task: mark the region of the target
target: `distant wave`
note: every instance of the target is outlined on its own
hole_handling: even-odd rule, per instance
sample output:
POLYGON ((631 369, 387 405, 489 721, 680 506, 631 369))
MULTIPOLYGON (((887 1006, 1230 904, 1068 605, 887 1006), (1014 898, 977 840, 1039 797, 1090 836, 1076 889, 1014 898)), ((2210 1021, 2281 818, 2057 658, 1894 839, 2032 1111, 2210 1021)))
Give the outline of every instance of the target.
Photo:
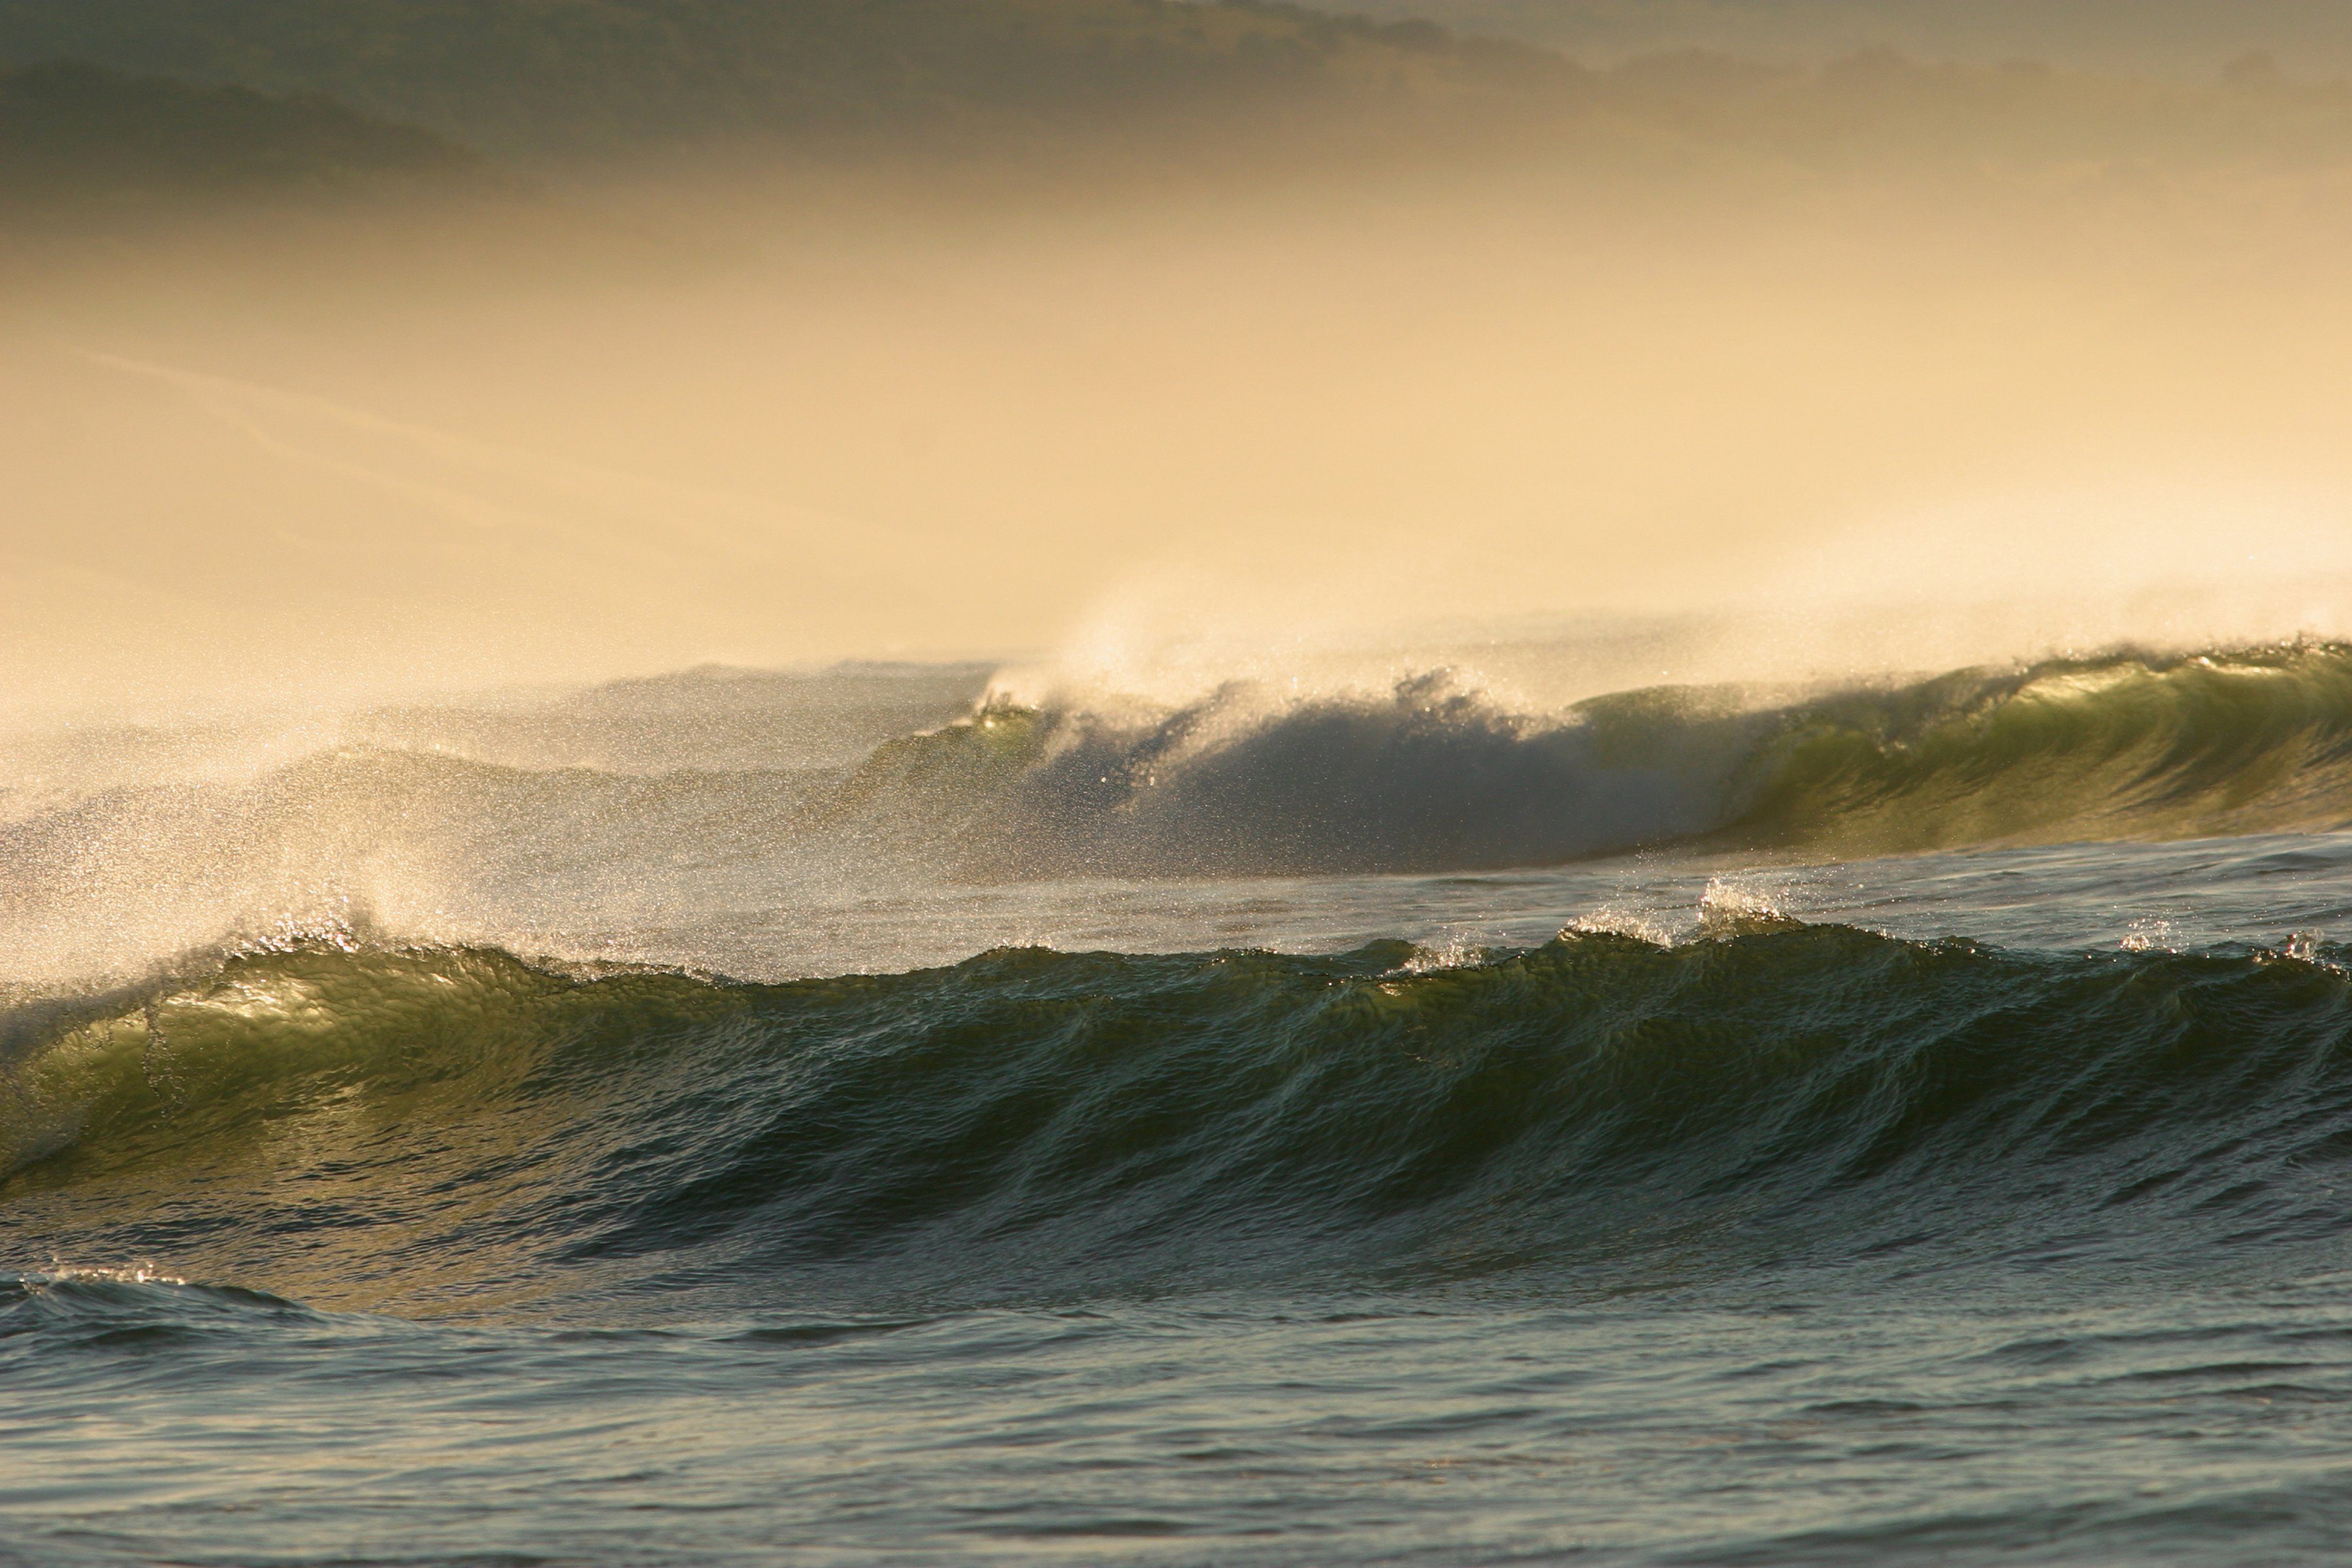
POLYGON ((1735 841, 1856 851, 1909 850, 1989 843, 2128 837, 2164 837, 2338 827, 2352 820, 2352 647, 2308 644, 2163 658, 2137 655, 2045 662, 2017 672, 1964 671, 1889 691, 1835 696, 1788 710, 1738 777, 1737 814, 1722 832, 1735 841))
POLYGON ((1846 857, 1979 845, 2329 829, 2352 822, 2352 647, 2310 644, 2169 656, 2120 654, 1767 700, 1732 689, 1660 688, 1599 698, 1547 716, 1517 712, 1435 672, 1375 694, 1300 698, 1240 684, 1172 709, 1097 700, 1031 707, 990 704, 947 726, 882 742, 854 766, 618 773, 586 767, 532 769, 431 751, 358 748, 312 754, 248 776, 125 784, 0 821, 0 985, 144 973, 156 960, 223 939, 351 919, 403 937, 675 957, 664 950, 564 945, 562 932, 712 928, 869 895, 919 896, 943 881, 1469 870, 1538 866, 1646 848, 1705 854, 1846 857))
POLYGON ((1311 1268, 1435 1273, 1613 1264, 1683 1252, 1700 1269, 1765 1253, 1841 1256, 2022 1229, 2025 1240, 2097 1212, 2101 1234, 2161 1224, 2178 1250, 2341 1232, 2333 1172, 2352 1152, 2352 980, 2325 954, 2005 954, 1958 942, 1925 945, 1735 910, 1706 939, 1672 947, 1597 933, 1450 968, 1399 942, 1327 958, 1243 952, 1161 957, 1000 951, 944 970, 756 986, 657 972, 557 973, 494 951, 301 948, 235 956, 206 975, 10 1014, 0 1084, 0 1230, 21 1262, 62 1241, 86 1258, 168 1256, 173 1268, 329 1303, 357 1289, 345 1234, 378 1296, 553 1289, 566 1276, 724 1285, 793 1277, 805 1291, 1021 1290, 1311 1268))
POLYGON ((1515 714, 1436 674, 1407 680, 1387 695, 1273 705, 1246 687, 1145 717, 1076 709, 993 708, 964 724, 883 746, 844 795, 864 810, 885 807, 953 832, 961 868, 974 876, 1417 871, 1539 865, 1655 845, 1865 854, 2084 837, 2155 837, 2335 827, 2352 820, 2352 647, 2302 644, 2170 657, 2127 653, 1853 689, 1790 702, 1751 704, 1733 691, 1665 688, 1590 700, 1552 719, 1515 714))

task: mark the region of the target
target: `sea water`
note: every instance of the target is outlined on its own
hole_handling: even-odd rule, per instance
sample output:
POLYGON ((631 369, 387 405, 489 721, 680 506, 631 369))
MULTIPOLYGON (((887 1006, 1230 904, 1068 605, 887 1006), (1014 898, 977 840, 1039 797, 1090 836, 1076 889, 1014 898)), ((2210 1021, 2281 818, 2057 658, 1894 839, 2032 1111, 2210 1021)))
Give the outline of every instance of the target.
POLYGON ((2324 1562, 2352 1550, 2352 653, 2303 645, 2086 660, 1760 700, 1653 692, 1533 716, 1444 681, 1286 704, 1234 693, 1150 711, 1007 705, 971 669, 864 670, 711 693, 711 678, 549 708, 368 716, 308 746, 140 731, 18 748, 1 834, 0 1562, 238 1563, 2324 1562))

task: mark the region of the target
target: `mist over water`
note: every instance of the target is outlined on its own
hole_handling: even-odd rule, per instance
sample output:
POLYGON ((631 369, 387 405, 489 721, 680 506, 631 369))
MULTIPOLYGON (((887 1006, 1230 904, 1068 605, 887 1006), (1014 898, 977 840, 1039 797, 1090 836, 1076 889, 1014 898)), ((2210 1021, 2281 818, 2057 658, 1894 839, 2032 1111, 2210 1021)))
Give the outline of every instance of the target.
POLYGON ((2344 1162, 2352 1136, 2352 530, 2342 254, 2352 119, 2327 25, 2273 7, 1483 5, 1407 24, 1233 5, 381 6, 0 3, 0 1559, 31 1563, 2322 1563, 2347 1548, 2344 1162))

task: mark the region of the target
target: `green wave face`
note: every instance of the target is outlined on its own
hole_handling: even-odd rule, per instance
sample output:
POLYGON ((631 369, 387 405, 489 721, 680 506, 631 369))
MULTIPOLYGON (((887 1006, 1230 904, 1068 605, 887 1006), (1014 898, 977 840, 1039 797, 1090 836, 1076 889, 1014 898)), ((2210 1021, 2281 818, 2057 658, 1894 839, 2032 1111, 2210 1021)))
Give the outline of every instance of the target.
POLYGON ((1963 672, 1882 695, 1856 694, 1792 710, 1739 773, 1744 801, 1719 837, 1736 844, 1871 853, 2067 838, 2167 837, 2336 827, 2352 819, 2352 649, 2326 645, 2237 651, 2167 660, 2132 657, 2046 663, 2012 676, 1963 672))
POLYGON ((175 1269, 322 1304, 457 1312, 596 1291, 820 1301, 1031 1298, 1296 1273, 1430 1280, 1537 1272, 1592 1282, 1888 1247, 1983 1247, 2090 1215, 2124 1249, 2161 1227, 2175 1256, 2253 1230, 2324 1239, 2342 1229, 2332 1174, 2352 1140, 2352 981, 2326 963, 2264 954, 2021 956, 1786 923, 1675 948, 1586 934, 1478 965, 1428 971, 1399 942, 1324 959, 1251 952, 1142 957, 1006 950, 946 970, 753 987, 650 972, 566 977, 492 952, 305 950, 235 958, 208 977, 61 1011, 16 1014, 0 1114, 10 1162, 0 1212, 19 1252, 68 1241, 86 1257, 170 1256, 175 1269))

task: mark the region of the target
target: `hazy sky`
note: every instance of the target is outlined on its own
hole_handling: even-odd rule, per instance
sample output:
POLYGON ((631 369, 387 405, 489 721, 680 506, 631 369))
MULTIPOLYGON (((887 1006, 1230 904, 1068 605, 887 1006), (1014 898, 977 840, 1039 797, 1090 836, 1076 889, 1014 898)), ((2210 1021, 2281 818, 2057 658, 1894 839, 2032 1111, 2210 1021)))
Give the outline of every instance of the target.
POLYGON ((93 701, 395 690, 856 656, 1024 655, 1210 632, 1232 643, 1361 638, 1386 626, 1593 613, 1787 612, 1844 597, 2081 600, 2080 637, 2113 636, 2146 594, 2263 584, 2272 629, 2336 626, 2336 556, 2352 495, 2352 307, 2341 291, 2343 182, 2325 168, 1979 177, 1967 167, 1819 178, 1779 168, 1559 167, 1533 157, 1486 165, 1039 185, 974 169, 871 183, 729 175, 600 192, 594 212, 551 226, 479 215, 226 230, 13 271, 2 324, 0 659, 15 715, 93 701))

